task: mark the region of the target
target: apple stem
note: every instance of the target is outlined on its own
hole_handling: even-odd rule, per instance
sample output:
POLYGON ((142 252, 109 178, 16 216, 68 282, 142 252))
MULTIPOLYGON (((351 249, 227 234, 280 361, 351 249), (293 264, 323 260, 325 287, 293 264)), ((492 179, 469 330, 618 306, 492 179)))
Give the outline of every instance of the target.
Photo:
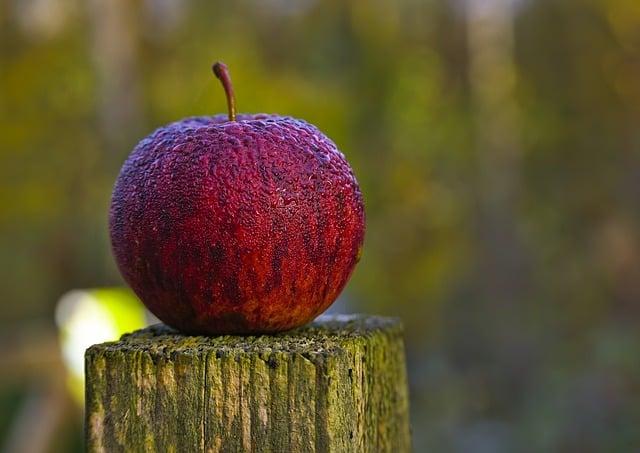
POLYGON ((228 114, 229 121, 236 121, 236 106, 235 97, 231 80, 229 72, 227 67, 224 63, 220 62, 216 62, 212 67, 213 72, 215 75, 221 82, 225 91, 226 96, 227 100, 228 114))

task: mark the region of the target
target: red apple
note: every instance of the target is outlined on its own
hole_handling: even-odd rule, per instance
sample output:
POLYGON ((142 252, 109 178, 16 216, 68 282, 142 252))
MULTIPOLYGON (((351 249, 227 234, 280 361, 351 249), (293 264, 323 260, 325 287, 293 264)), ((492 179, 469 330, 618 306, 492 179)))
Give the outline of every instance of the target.
POLYGON ((290 117, 262 114, 236 115, 235 101, 226 65, 217 62, 212 68, 226 90, 229 116, 187 118, 160 128, 139 143, 123 165, 114 188, 110 212, 110 232, 113 251, 122 275, 151 312, 168 325, 190 334, 241 334, 279 332, 305 324, 327 309, 340 294, 360 257, 365 229, 365 216, 361 192, 349 164, 333 142, 311 124, 290 117))

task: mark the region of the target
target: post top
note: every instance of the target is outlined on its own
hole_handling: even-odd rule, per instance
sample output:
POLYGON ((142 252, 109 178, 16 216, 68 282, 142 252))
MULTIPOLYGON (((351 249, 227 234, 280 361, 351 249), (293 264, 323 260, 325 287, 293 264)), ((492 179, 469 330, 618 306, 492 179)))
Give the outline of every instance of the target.
POLYGON ((142 352, 157 356, 169 356, 175 353, 186 354, 205 354, 211 352, 218 354, 245 352, 255 354, 278 352, 319 354, 324 355, 338 351, 359 338, 381 335, 402 336, 402 323, 396 318, 354 314, 350 315, 322 315, 308 325, 289 331, 277 334, 244 336, 233 335, 211 336, 193 336, 182 334, 163 324, 156 324, 122 336, 119 341, 94 345, 87 350, 88 355, 98 352, 142 352))
POLYGON ((410 452, 408 399, 402 327, 397 319, 360 315, 321 316, 309 325, 277 335, 245 336, 187 336, 160 324, 125 335, 119 341, 92 346, 86 352, 86 442, 88 451, 262 451, 410 452))

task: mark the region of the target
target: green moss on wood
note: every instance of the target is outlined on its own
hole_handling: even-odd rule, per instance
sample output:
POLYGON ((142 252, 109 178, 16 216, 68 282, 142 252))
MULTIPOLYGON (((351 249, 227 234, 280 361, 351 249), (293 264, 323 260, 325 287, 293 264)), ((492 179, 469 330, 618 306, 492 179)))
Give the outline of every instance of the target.
POLYGON ((357 315, 324 316, 308 326, 282 334, 265 336, 184 336, 163 325, 157 325, 123 336, 120 341, 91 346, 86 353, 86 437, 88 450, 94 452, 143 451, 282 452, 402 452, 410 450, 407 385, 401 323, 395 319, 357 315))

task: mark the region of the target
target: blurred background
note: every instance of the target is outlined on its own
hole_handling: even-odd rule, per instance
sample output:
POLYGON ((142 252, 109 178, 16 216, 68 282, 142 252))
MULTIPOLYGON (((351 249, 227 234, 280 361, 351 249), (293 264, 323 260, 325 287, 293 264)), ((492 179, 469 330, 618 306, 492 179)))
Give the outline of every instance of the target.
MULTIPOLYGON (((85 318, 105 326, 111 290, 68 292, 75 288, 119 287, 123 284, 111 255, 107 232, 107 213, 112 186, 124 159, 140 138, 159 126, 186 116, 225 112, 225 97, 209 66, 219 58, 231 68, 240 111, 290 114, 311 121, 335 141, 353 166, 366 200, 368 228, 363 257, 336 310, 399 316, 405 324, 415 451, 503 452, 514 451, 628 451, 640 449, 640 5, 637 0, 326 0, 240 0, 235 2, 150 0, 0 0, 0 447, 10 451, 82 451, 81 388, 69 383, 75 369, 64 341, 92 342, 97 332, 85 318), (89 317, 75 316, 83 306, 89 317)), ((106 337, 131 327, 114 321, 106 337)), ((144 321, 138 311, 124 318, 144 321)))

